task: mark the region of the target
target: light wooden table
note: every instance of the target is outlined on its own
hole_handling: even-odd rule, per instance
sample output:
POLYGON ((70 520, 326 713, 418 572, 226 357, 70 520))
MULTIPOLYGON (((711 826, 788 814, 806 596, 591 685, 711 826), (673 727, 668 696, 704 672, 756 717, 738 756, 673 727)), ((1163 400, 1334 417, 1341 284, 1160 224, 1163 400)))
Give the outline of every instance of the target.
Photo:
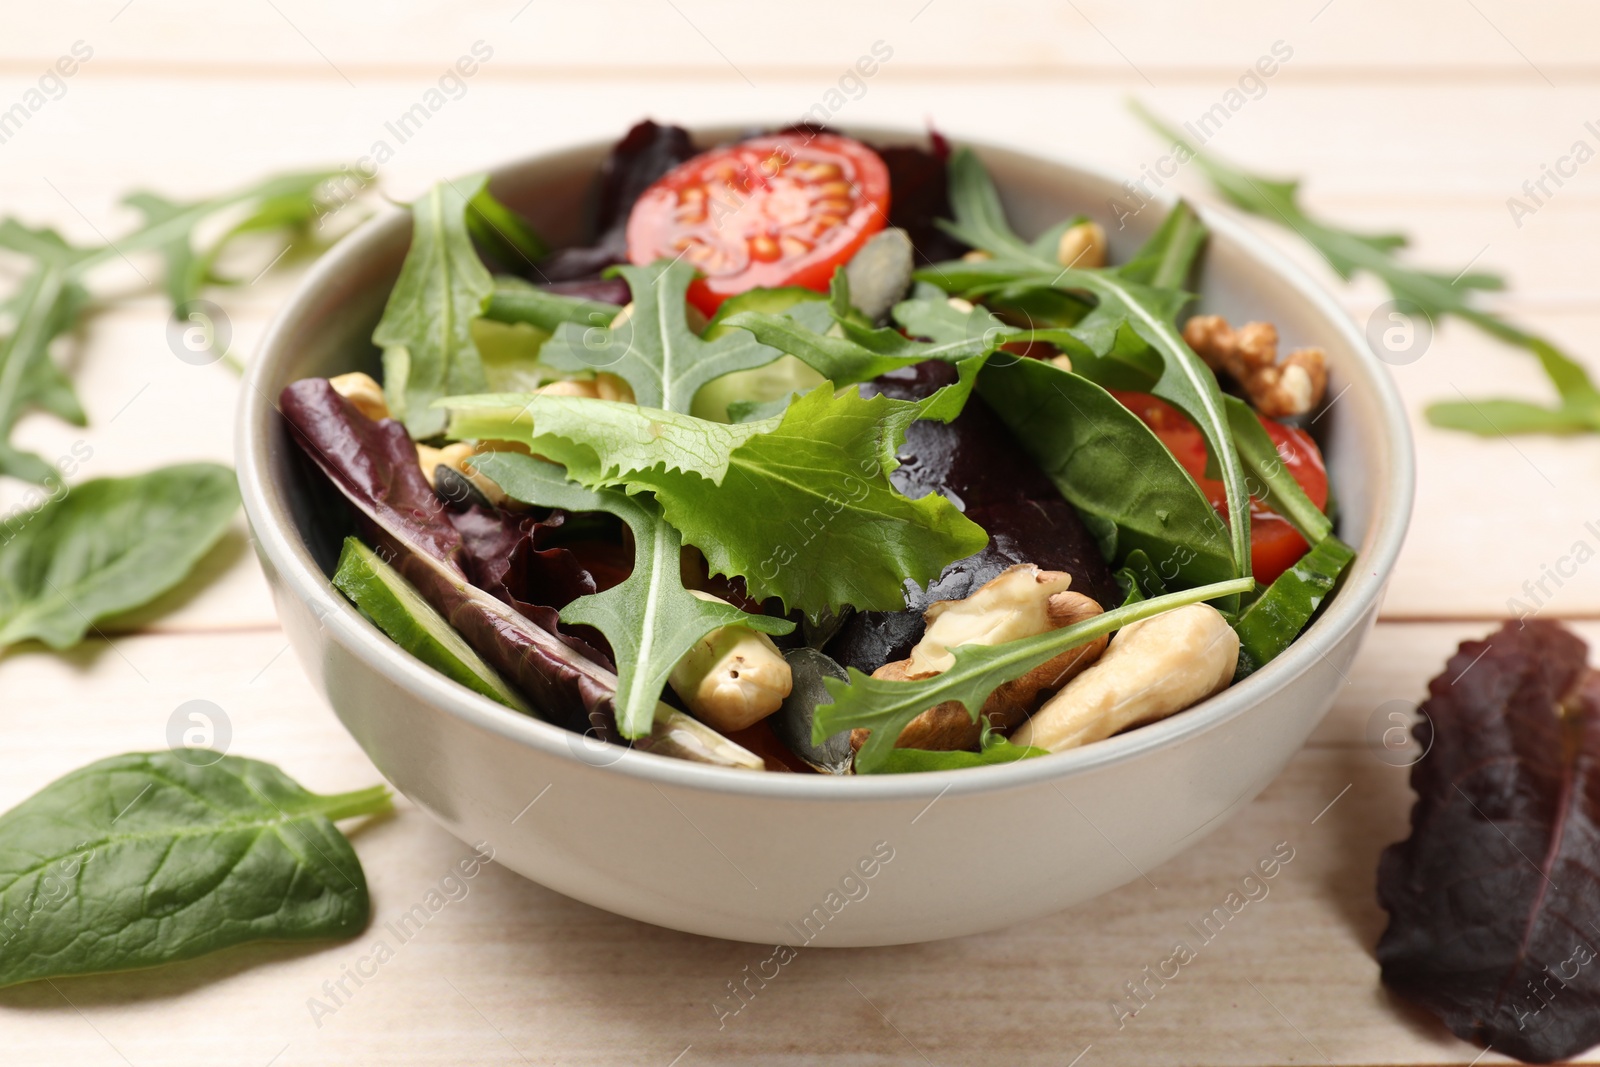
MULTIPOLYGON (((1581 139, 1600 147, 1596 10, 1575 0, 1526 6, 1506 0, 1238 0, 1202 5, 1073 0, 1002 5, 943 0, 762 6, 711 0, 318 5, 306 0, 98 0, 8 7, 0 37, 0 108, 9 107, 77 40, 94 55, 0 150, 0 209, 88 242, 132 223, 118 196, 135 186, 200 196, 278 169, 361 157, 474 41, 493 49, 491 60, 381 170, 385 190, 403 199, 433 179, 564 143, 613 136, 642 114, 688 122, 792 117, 823 101, 857 57, 882 40, 894 55, 833 117, 842 122, 918 123, 1136 174, 1162 151, 1123 108, 1131 94, 1178 120, 1199 116, 1280 40, 1293 55, 1228 122, 1213 146, 1262 169, 1308 175, 1311 206, 1355 225, 1411 232, 1420 261, 1503 269, 1513 287, 1495 303, 1600 365, 1600 162, 1589 163, 1518 226, 1505 202, 1581 139)), ((333 1015, 314 1021, 306 1002, 365 953, 373 935, 313 948, 253 947, 142 975, 42 983, 0 992, 0 1044, 5 1062, 134 1065, 884 1063, 1126 1064, 1469 1063, 1479 1053, 1381 989, 1371 949, 1385 921, 1372 893, 1378 852, 1407 831, 1406 773, 1377 759, 1364 733, 1385 702, 1415 700, 1459 640, 1486 632, 1524 585, 1579 542, 1600 543, 1600 439, 1484 441, 1433 431, 1414 417, 1420 466, 1416 517, 1380 623, 1328 719, 1280 779, 1201 846, 1097 902, 992 935, 907 948, 806 952, 722 1030, 709 1004, 762 950, 659 930, 594 910, 492 867, 333 1015), (1108 1003, 1278 841, 1296 850, 1285 874, 1136 1017, 1119 1030, 1108 1003)), ((26 647, 0 657, 0 807, 8 807, 62 773, 108 753, 161 747, 173 708, 198 697, 226 710, 235 752, 271 760, 321 792, 360 787, 377 774, 310 687, 281 635, 242 526, 147 623, 61 656, 26 647)), ((167 350, 164 304, 129 278, 133 297, 110 306, 65 346, 93 422, 84 432, 30 417, 19 438, 52 457, 82 438, 95 450, 84 476, 127 472, 186 458, 229 458, 235 378, 224 366, 190 367, 167 350)), ((402 801, 397 815, 355 835, 380 924, 422 896, 467 849, 402 801)), ((1490 392, 1545 395, 1530 359, 1448 324, 1422 359, 1393 371, 1413 417, 1429 399, 1490 392)), ((270 278, 219 297, 247 354, 286 287, 270 278)), ((1543 609, 1599 637, 1600 565, 1564 580, 1543 609)), ((1365 284, 1336 290, 1360 322, 1383 297, 1365 284)), ((1265 226, 1266 236, 1333 282, 1315 257, 1265 226)))

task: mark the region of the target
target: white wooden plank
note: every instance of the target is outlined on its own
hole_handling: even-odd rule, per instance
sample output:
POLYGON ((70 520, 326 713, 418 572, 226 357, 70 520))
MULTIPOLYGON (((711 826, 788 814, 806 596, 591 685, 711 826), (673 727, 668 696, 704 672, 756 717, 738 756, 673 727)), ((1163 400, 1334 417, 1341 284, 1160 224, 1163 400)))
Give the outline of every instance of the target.
MULTIPOLYGON (((1457 641, 1482 627, 1386 625, 1370 640, 1326 725, 1266 793, 1199 846, 1140 881, 1097 901, 1024 927, 944 943, 873 951, 805 952, 722 1029, 709 1003, 766 954, 757 948, 670 933, 604 914, 491 867, 358 991, 318 1027, 305 1003, 385 937, 383 923, 407 908, 469 850, 403 802, 396 817, 358 831, 355 840, 373 889, 376 921, 366 934, 341 945, 244 949, 136 976, 75 979, 0 991, 0 1020, 16 1056, 40 1062, 117 1062, 110 1045, 134 1063, 202 1064, 228 1060, 295 1064, 483 1062, 666 1063, 692 1045, 683 1062, 868 1063, 916 1061, 912 1045, 934 1062, 1066 1063, 1092 1042, 1092 1061, 1113 1064, 1255 1064, 1320 1061, 1313 1044, 1334 1063, 1469 1063, 1478 1052, 1382 992, 1370 950, 1385 921, 1372 896, 1375 865, 1382 846, 1404 835, 1410 801, 1404 772, 1384 763, 1358 740, 1374 701, 1417 691, 1457 641), (1296 852, 1271 888, 1120 1030, 1108 1003, 1232 889, 1243 872, 1282 841, 1296 852)), ((0 806, 7 806, 70 768, 111 752, 163 746, 167 716, 184 699, 209 698, 227 712, 234 752, 275 761, 313 788, 330 791, 370 784, 376 774, 307 685, 276 633, 206 637, 133 636, 68 657, 14 653, 3 662, 9 709, 51 707, 49 728, 25 713, 0 717, 0 746, 13 755, 0 785, 0 806)))
POLYGON ((1201 8, 1171 0, 1134 6, 1096 0, 1067 4, 1030 0, 999 9, 971 0, 902 0, 867 6, 836 0, 779 9, 761 18, 733 0, 679 0, 672 4, 629 4, 619 0, 570 6, 538 0, 480 0, 441 7, 419 3, 318 5, 302 0, 218 8, 192 0, 74 0, 11 14, 3 53, 8 65, 29 69, 52 60, 76 39, 91 41, 103 62, 145 66, 256 67, 323 81, 363 81, 397 68, 440 70, 476 39, 491 44, 500 63, 525 77, 602 79, 627 70, 715 72, 726 81, 762 80, 772 68, 838 68, 876 38, 892 43, 901 62, 927 76, 979 76, 1048 70, 1140 84, 1245 67, 1279 38, 1292 44, 1302 69, 1414 79, 1420 71, 1456 77, 1507 74, 1531 84, 1593 74, 1593 56, 1584 43, 1593 26, 1593 10, 1575 0, 1524 8, 1504 0, 1479 0, 1475 10, 1444 0, 1427 0, 1397 7, 1372 0, 1280 4, 1262 0, 1234 0, 1201 8))

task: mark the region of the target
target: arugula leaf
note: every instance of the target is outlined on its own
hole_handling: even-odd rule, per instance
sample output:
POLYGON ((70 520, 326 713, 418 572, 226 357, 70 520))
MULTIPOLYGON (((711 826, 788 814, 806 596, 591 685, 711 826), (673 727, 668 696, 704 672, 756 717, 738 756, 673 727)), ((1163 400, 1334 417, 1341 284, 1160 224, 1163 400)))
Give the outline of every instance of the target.
POLYGON ((1014 330, 978 335, 941 343, 927 343, 906 338, 893 329, 857 331, 856 337, 836 337, 812 331, 793 317, 755 312, 742 312, 729 317, 726 324, 750 332, 760 341, 803 361, 838 387, 862 383, 892 370, 928 360, 956 363, 990 353, 1014 330), (874 348, 862 343, 863 338, 875 340, 874 348))
POLYGON ((1031 288, 1077 290, 1093 296, 1096 305, 1078 324, 1064 329, 1100 357, 1114 351, 1121 335, 1129 331, 1160 356, 1160 371, 1149 391, 1183 411, 1203 434, 1225 489, 1230 519, 1228 525, 1236 574, 1250 574, 1249 499, 1216 377, 1183 340, 1174 320, 1192 295, 1177 289, 1158 287, 1143 280, 1169 277, 1178 268, 1158 266, 1170 252, 1174 262, 1187 265, 1193 239, 1180 235, 1178 224, 1157 234, 1148 250, 1135 257, 1132 270, 1060 268, 1045 251, 1022 240, 1007 226, 993 182, 974 153, 963 148, 951 160, 951 201, 956 220, 944 227, 960 239, 990 253, 991 259, 938 264, 917 273, 920 278, 979 297, 991 292, 1031 288))
POLYGON ((364 873, 350 843, 332 824, 337 820, 387 811, 391 803, 385 786, 328 796, 309 793, 272 764, 223 754, 202 767, 192 754, 169 752, 125 754, 98 761, 60 778, 0 817, 0 913, 5 916, 0 986, 38 979, 144 968, 191 958, 248 941, 338 938, 357 934, 369 920, 370 904, 364 873))
POLYGON ((223 282, 211 270, 226 247, 242 234, 276 229, 303 230, 322 210, 315 193, 338 172, 320 171, 279 175, 219 197, 181 203, 149 191, 137 191, 124 197, 122 202, 140 212, 145 225, 99 252, 94 261, 151 249, 159 254, 165 266, 164 286, 174 308, 196 299, 206 285, 223 282), (251 212, 203 249, 196 250, 194 232, 202 222, 221 211, 244 203, 254 203, 251 212))
POLYGON ((951 700, 960 702, 976 720, 987 697, 1001 685, 1024 674, 1066 650, 1140 620, 1189 604, 1232 596, 1249 591, 1253 584, 1250 578, 1239 578, 1123 605, 1079 623, 1039 635, 994 645, 964 645, 953 648, 954 662, 948 670, 925 679, 906 681, 878 680, 850 667, 846 683, 829 677, 824 682, 834 702, 817 707, 812 728, 816 743, 842 729, 866 728, 872 732, 855 757, 857 773, 880 773, 902 729, 923 710, 951 700))
POLYGON ((979 751, 939 751, 894 747, 884 759, 877 773, 912 773, 1004 764, 1050 754, 1047 750, 1035 747, 1015 745, 994 731, 985 723, 980 739, 979 751))
POLYGON ((541 361, 567 372, 608 371, 628 381, 640 406, 687 413, 699 388, 725 374, 762 366, 780 358, 782 351, 765 345, 743 330, 732 331, 707 343, 686 325, 686 290, 697 272, 685 262, 662 259, 646 267, 625 265, 612 268, 628 282, 633 298, 631 315, 618 326, 600 329, 563 324, 541 350, 541 361))
POLYGON ((167 467, 135 477, 98 479, 82 483, 20 522, 4 528, 10 536, 0 547, 0 647, 35 638, 58 650, 77 644, 97 621, 145 604, 177 584, 223 534, 239 501, 232 471, 218 464, 200 463, 167 467))
POLYGON ((1366 234, 1341 228, 1309 216, 1299 203, 1299 180, 1274 180, 1248 172, 1194 147, 1178 131, 1135 102, 1132 109, 1145 123, 1195 160, 1218 193, 1239 209, 1289 228, 1320 253, 1339 276, 1346 281, 1363 271, 1382 281, 1395 299, 1405 301, 1436 321, 1451 315, 1510 345, 1525 349, 1537 358, 1556 391, 1559 403, 1551 408, 1516 400, 1441 402, 1430 405, 1424 414, 1436 425, 1495 437, 1510 433, 1600 431, 1600 391, 1583 366, 1546 339, 1526 331, 1479 304, 1480 294, 1505 288, 1504 278, 1493 273, 1432 271, 1399 263, 1395 254, 1409 242, 1402 233, 1366 234))
POLYGON ((1225 400, 1234 443, 1252 484, 1252 495, 1261 499, 1270 509, 1287 519, 1310 545, 1314 545, 1331 534, 1332 523, 1328 516, 1312 502, 1287 467, 1255 410, 1246 401, 1228 395, 1225 400))
POLYGON ((1240 652, 1236 679, 1252 673, 1281 653, 1302 631, 1324 599, 1333 589, 1340 575, 1355 556, 1354 550, 1334 536, 1329 535, 1314 544, 1310 551, 1276 579, 1233 625, 1240 638, 1240 652))
POLYGON ((748 613, 730 605, 701 600, 683 587, 680 576, 681 538, 647 496, 631 497, 617 490, 587 489, 570 481, 559 466, 515 453, 493 453, 474 458, 474 466, 502 487, 512 498, 534 505, 573 511, 606 511, 622 519, 633 533, 634 559, 629 578, 608 590, 578 598, 559 611, 563 623, 593 626, 606 636, 617 662, 616 716, 624 737, 635 738, 650 734, 658 698, 673 668, 701 637, 724 625, 741 625, 770 634, 786 634, 795 627, 787 620, 748 613))
POLYGON ((469 201, 484 187, 485 177, 480 175, 454 182, 440 182, 412 205, 413 235, 411 246, 371 340, 383 349, 385 391, 391 411, 403 421, 414 440, 435 437, 444 430, 445 414, 429 405, 442 396, 485 391, 487 383, 480 356, 471 336, 471 321, 481 315, 493 291, 493 280, 475 252, 464 221, 469 201))
POLYGON ((609 303, 539 290, 518 280, 496 279, 496 284, 483 314, 484 318, 507 324, 526 324, 552 335, 563 323, 574 323, 589 327, 605 327, 622 309, 609 303))
POLYGON ((1124 563, 1135 550, 1168 563, 1172 580, 1181 586, 1200 585, 1233 577, 1236 571, 1221 520, 1200 487, 1147 425, 1099 385, 1044 361, 1025 359, 1008 364, 991 363, 979 378, 979 392, 1059 490, 1092 525, 1109 524, 1115 528, 1114 552, 1107 554, 1113 563, 1124 563))
POLYGON ((6 305, 16 318, 10 334, 0 340, 0 473, 40 484, 58 477, 54 468, 40 456, 14 448, 8 441, 18 419, 32 406, 39 406, 79 426, 87 421, 74 390, 48 353, 52 340, 72 328, 88 295, 69 275, 70 268, 87 253, 67 245, 52 230, 29 231, 9 219, 0 224, 0 236, 36 238, 39 263, 6 305))
POLYGON ((752 598, 780 597, 786 610, 798 608, 814 619, 848 604, 864 610, 901 610, 905 580, 927 584, 949 563, 978 551, 987 542, 983 531, 940 495, 908 500, 888 481, 907 427, 918 418, 953 419, 970 392, 982 359, 963 362, 960 381, 919 402, 863 397, 851 389, 836 398, 827 384, 793 401, 782 415, 762 422, 727 425, 678 414, 583 398, 518 397, 450 398, 443 403, 455 412, 450 433, 460 438, 515 440, 567 465, 569 474, 590 486, 625 485, 629 491, 652 490, 667 521, 706 555, 714 573, 743 576, 752 598))

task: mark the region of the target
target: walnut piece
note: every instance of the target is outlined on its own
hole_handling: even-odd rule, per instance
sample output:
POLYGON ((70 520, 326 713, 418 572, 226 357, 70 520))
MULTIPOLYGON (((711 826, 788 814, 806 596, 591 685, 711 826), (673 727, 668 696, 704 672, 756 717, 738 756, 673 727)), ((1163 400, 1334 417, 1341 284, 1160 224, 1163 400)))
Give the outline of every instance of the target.
POLYGON ((1325 355, 1320 348, 1296 348, 1280 362, 1277 357, 1279 339, 1275 327, 1271 323, 1249 322, 1235 331, 1222 316, 1206 315, 1190 318, 1183 329, 1184 340, 1214 370, 1228 374, 1239 384, 1258 411, 1271 418, 1281 418, 1305 414, 1320 404, 1327 385, 1325 355))

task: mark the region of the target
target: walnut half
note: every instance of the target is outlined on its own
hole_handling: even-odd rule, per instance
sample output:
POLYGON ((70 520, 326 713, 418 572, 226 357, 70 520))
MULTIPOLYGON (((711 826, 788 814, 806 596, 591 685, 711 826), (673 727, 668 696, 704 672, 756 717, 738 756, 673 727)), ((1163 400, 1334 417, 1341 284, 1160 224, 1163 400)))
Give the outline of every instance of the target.
POLYGON ((1279 337, 1271 323, 1249 322, 1235 331, 1222 316, 1207 315, 1191 317, 1183 328, 1184 341, 1213 369, 1233 377, 1260 413, 1275 419, 1305 414, 1320 404, 1327 385, 1325 355, 1320 348, 1298 348, 1280 362, 1277 356, 1279 337))

